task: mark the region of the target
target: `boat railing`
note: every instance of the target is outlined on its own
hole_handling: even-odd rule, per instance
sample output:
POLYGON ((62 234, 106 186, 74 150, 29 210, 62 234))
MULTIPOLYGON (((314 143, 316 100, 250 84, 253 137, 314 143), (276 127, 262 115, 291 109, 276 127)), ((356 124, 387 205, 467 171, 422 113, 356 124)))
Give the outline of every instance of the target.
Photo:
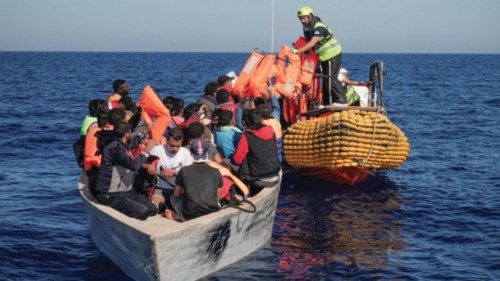
MULTIPOLYGON (((370 65, 369 72, 369 81, 371 81, 370 85, 368 88, 368 97, 367 106, 337 106, 331 102, 331 92, 330 95, 330 101, 329 105, 328 105, 310 110, 301 114, 301 116, 308 117, 322 116, 324 114, 328 112, 335 111, 342 111, 355 109, 365 111, 372 111, 381 113, 386 114, 383 102, 383 83, 384 79, 387 75, 387 71, 384 67, 383 61, 379 60, 374 62, 370 65)), ((337 77, 333 77, 325 75, 319 74, 315 74, 315 77, 320 78, 329 78, 329 80, 334 78, 337 79, 337 77)))

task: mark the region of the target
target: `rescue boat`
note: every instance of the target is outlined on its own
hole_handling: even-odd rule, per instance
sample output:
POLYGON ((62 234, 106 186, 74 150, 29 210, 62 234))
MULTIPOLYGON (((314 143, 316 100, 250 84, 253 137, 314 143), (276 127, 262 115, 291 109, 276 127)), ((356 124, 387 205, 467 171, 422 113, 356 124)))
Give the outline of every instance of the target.
MULTIPOLYGON (((315 73, 318 62, 317 55, 312 51, 299 55, 293 53, 289 47, 283 45, 275 57, 273 66, 269 67, 269 58, 265 63, 265 67, 259 66, 269 55, 256 56, 254 51, 243 68, 241 74, 252 65, 252 71, 239 86, 241 96, 262 96, 261 88, 252 86, 252 79, 272 81, 272 92, 279 94, 281 98, 283 128, 288 127, 283 138, 284 157, 288 165, 301 174, 338 184, 354 185, 367 179, 379 169, 395 169, 405 161, 409 154, 409 143, 404 133, 389 120, 383 102, 383 81, 386 74, 382 61, 376 61, 370 66, 369 73, 370 86, 352 86, 360 98, 360 106, 337 106, 331 103, 325 106, 318 106, 322 104, 321 83, 322 75, 315 73), (265 73, 259 72, 259 68, 265 73)), ((307 42, 300 37, 294 45, 297 49, 307 42)))

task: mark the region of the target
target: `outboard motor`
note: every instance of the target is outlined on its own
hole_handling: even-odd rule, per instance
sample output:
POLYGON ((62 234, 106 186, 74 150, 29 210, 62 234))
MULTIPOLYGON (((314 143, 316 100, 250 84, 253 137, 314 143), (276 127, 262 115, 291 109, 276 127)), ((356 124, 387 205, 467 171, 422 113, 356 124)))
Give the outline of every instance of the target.
POLYGON ((368 106, 373 107, 383 107, 383 101, 382 97, 383 91, 383 81, 387 74, 387 70, 383 68, 383 61, 376 61, 371 64, 369 74, 369 79, 372 83, 370 87, 369 98, 368 106))

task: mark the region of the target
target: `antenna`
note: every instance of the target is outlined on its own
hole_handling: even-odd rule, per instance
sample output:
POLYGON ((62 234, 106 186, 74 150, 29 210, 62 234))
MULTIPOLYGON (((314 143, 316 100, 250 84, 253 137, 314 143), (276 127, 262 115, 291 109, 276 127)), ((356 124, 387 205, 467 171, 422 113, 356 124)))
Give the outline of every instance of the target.
POLYGON ((274 52, 274 31, 275 13, 275 0, 273 0, 272 3, 272 16, 271 33, 271 47, 270 51, 272 55, 274 52))

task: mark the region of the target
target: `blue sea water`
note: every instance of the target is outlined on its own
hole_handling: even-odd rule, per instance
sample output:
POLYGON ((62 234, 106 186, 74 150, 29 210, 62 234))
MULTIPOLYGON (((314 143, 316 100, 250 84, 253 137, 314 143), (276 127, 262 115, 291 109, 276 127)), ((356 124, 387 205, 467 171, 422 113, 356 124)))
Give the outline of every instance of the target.
MULTIPOLYGON (((279 198, 274 229, 271 242, 248 257, 209 276, 208 280, 336 280, 340 279, 463 280, 500 280, 500 76, 500 55, 468 55, 344 54, 343 63, 355 80, 365 80, 370 62, 382 59, 388 71, 384 98, 389 118, 405 132, 412 147, 408 161, 396 170, 380 172, 367 182, 348 188, 290 175, 285 178, 279 198)), ((219 53, 71 53, 0 52, 0 270, 0 280, 130 280, 127 276, 96 248, 90 237, 86 218, 76 186, 80 171, 75 163, 71 145, 78 137, 80 124, 87 111, 87 104, 92 99, 106 97, 115 78, 128 80, 134 100, 144 85, 151 84, 161 96, 174 95, 191 102, 201 95, 204 84, 231 70, 239 71, 248 54, 219 53)))

